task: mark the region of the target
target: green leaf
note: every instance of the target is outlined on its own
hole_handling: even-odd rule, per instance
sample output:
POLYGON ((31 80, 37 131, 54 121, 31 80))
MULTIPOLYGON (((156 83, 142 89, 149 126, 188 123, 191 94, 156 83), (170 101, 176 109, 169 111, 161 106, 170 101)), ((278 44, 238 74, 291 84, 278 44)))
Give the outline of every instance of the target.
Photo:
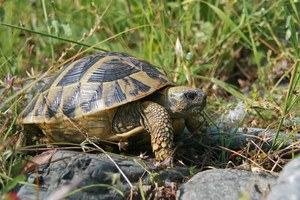
POLYGON ((11 190, 15 187, 21 182, 24 182, 25 178, 25 175, 21 174, 23 175, 20 175, 9 180, 6 185, 2 188, 2 194, 4 194, 10 192, 10 190, 11 190))

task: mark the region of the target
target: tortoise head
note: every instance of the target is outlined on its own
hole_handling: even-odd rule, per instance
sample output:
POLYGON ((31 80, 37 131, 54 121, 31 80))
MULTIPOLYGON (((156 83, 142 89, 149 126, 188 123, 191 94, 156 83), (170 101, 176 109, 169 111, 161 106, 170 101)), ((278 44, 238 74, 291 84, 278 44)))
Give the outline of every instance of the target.
POLYGON ((197 115, 203 110, 206 104, 206 100, 207 94, 202 91, 201 89, 188 87, 184 86, 175 86, 177 87, 173 87, 167 88, 166 94, 167 100, 167 108, 172 114, 173 115, 183 117, 185 118, 197 115))

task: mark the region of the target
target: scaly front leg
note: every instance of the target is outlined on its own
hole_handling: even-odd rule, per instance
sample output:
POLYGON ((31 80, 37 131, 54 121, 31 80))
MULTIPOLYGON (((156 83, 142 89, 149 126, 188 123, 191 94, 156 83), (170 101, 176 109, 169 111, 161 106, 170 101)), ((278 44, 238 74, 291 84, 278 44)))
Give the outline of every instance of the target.
POLYGON ((143 118, 143 124, 146 130, 150 133, 151 137, 151 141, 152 149, 155 154, 155 159, 158 161, 163 161, 169 157, 172 157, 173 151, 173 129, 171 121, 169 114, 165 108, 159 104, 150 101, 142 102, 141 109, 142 114, 143 118))

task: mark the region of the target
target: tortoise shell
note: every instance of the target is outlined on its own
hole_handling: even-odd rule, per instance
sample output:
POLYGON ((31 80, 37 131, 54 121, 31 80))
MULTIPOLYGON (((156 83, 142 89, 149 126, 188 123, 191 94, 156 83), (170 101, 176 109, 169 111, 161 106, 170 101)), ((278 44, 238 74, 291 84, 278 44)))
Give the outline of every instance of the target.
POLYGON ((117 107, 143 98, 168 85, 174 85, 174 83, 169 81, 167 77, 148 62, 136 58, 123 53, 112 52, 93 55, 85 57, 64 66, 58 73, 42 90, 39 94, 35 96, 29 104, 19 116, 18 122, 22 124, 33 124, 42 129, 44 133, 55 141, 82 141, 82 136, 75 135, 79 132, 87 132, 96 137, 105 139, 111 133, 110 126, 117 107))

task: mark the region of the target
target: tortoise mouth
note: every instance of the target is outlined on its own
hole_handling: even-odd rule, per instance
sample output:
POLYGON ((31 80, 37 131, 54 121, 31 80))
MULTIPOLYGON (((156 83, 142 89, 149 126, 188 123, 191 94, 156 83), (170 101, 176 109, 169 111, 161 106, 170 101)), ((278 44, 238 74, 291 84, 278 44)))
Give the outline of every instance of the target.
POLYGON ((190 110, 194 113, 198 113, 200 112, 205 108, 206 104, 206 98, 204 98, 202 102, 198 103, 193 103, 195 104, 188 105, 186 109, 189 110, 190 110))
POLYGON ((191 110, 194 114, 194 112, 197 113, 201 112, 205 107, 205 103, 200 103, 202 104, 197 104, 191 105, 187 107, 187 110, 191 110))

